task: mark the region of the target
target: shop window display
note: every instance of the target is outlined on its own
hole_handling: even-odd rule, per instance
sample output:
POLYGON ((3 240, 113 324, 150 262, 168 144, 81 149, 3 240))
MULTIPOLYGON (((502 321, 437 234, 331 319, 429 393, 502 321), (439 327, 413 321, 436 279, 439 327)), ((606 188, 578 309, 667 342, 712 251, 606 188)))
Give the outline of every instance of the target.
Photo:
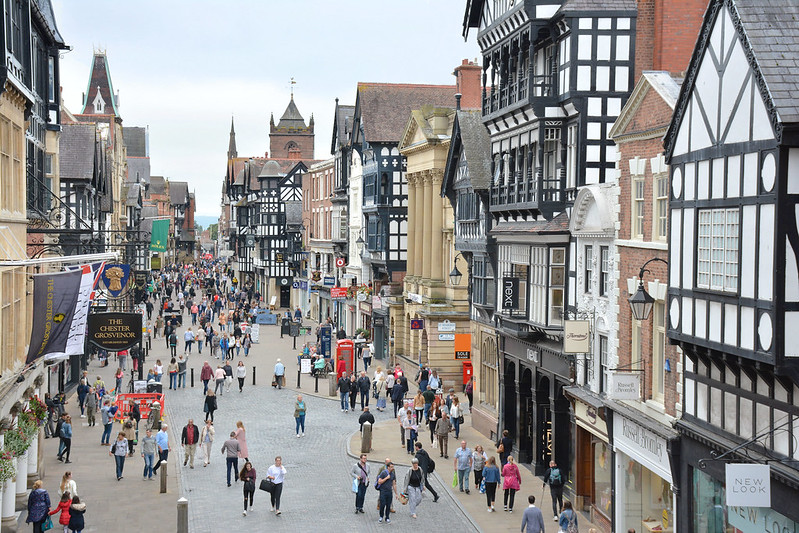
POLYGON ((609 521, 611 514, 612 493, 611 474, 611 453, 606 443, 597 440, 594 445, 594 478, 595 500, 595 508, 605 516, 609 521))
POLYGON ((664 480, 632 459, 621 454, 625 463, 623 485, 625 491, 624 504, 625 530, 632 528, 638 531, 673 531, 673 515, 672 510, 673 496, 669 482, 664 480))

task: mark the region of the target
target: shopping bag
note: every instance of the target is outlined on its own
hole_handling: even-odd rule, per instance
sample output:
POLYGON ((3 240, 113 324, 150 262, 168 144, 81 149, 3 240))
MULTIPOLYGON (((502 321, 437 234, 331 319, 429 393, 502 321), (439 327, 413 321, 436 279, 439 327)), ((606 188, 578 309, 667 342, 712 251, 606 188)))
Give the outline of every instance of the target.
POLYGON ((457 471, 455 471, 453 476, 452 487, 455 488, 458 486, 458 476, 457 471))
POLYGON ((46 520, 44 522, 41 526, 41 530, 44 531, 52 530, 53 526, 52 520, 50 516, 47 516, 46 520))
POLYGON ((432 447, 435 449, 438 448, 438 439, 436 438, 433 439, 433 443, 432 447))
POLYGON ((483 494, 486 492, 485 485, 485 481, 486 480, 482 479, 479 487, 479 491, 482 495, 483 494))
POLYGON ((352 483, 352 491, 353 493, 357 493, 358 492, 359 484, 359 480, 355 478, 353 478, 352 483))

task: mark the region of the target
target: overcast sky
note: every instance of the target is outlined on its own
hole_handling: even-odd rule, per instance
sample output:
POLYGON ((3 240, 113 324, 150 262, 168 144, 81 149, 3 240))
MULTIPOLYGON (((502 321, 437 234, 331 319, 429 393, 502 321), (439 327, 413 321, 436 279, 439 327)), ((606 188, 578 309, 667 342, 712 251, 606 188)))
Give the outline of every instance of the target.
POLYGON ((290 78, 295 77, 295 102, 306 121, 314 114, 316 159, 329 158, 335 97, 343 104, 353 104, 358 81, 408 83, 454 84, 453 69, 464 59, 476 59, 480 53, 472 32, 467 44, 460 35, 465 0, 406 0, 391 2, 383 0, 228 0, 224 1, 186 0, 53 0, 58 27, 67 44, 74 48, 61 58, 61 80, 65 105, 73 112, 81 111, 81 94, 86 91, 94 48, 107 52, 114 89, 120 93, 120 113, 126 126, 148 126, 152 174, 187 181, 197 197, 197 214, 218 216, 231 116, 235 118, 238 156, 262 156, 268 149, 268 129, 270 112, 278 121, 290 100, 290 78))

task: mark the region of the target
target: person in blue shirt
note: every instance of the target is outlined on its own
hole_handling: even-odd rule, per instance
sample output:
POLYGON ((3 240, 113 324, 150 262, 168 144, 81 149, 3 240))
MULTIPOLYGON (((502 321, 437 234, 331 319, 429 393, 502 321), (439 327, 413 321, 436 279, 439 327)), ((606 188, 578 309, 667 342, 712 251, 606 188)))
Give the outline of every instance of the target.
POLYGON ((285 366, 282 364, 281 359, 278 358, 275 366, 274 373, 274 380, 276 385, 278 389, 282 388, 284 373, 285 375, 285 366))
POLYGON ((497 468, 495 457, 489 457, 483 470, 483 479, 485 482, 485 491, 487 504, 489 512, 495 512, 494 505, 497 486, 500 480, 500 472, 498 466, 497 468))
POLYGON ((167 430, 168 428, 167 424, 162 423, 160 431, 156 435, 156 443, 159 456, 158 460, 153 468, 153 474, 155 474, 162 463, 167 461, 170 448, 167 430))
POLYGON ((560 531, 561 530, 565 532, 578 531, 578 525, 576 512, 573 509, 570 501, 565 501, 563 505, 563 509, 560 515, 559 522, 560 531))
POLYGON ((62 425, 60 434, 61 440, 64 446, 62 452, 58 456, 58 460, 60 461, 64 460, 64 455, 66 458, 65 463, 70 463, 71 440, 73 435, 72 430, 72 421, 70 416, 67 414, 65 420, 62 425))
POLYGON ((390 523, 390 514, 393 498, 392 494, 398 496, 396 485, 396 476, 394 470, 394 466, 392 462, 388 462, 377 478, 377 485, 379 492, 379 517, 378 522, 383 522, 390 523))

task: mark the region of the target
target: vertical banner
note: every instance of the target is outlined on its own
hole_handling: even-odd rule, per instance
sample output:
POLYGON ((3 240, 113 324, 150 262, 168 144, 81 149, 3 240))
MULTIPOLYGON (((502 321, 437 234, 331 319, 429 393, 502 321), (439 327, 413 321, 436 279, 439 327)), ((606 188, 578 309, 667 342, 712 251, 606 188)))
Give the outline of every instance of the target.
POLYGON ((518 309, 519 305, 519 277, 504 277, 502 280, 502 287, 501 294, 502 302, 501 309, 518 309))
POLYGON ((28 364, 33 362, 44 356, 47 359, 62 357, 66 357, 68 340, 75 316, 83 274, 81 270, 34 275, 33 304, 33 318, 29 350, 26 360, 28 364))
POLYGON ((170 219, 157 219, 152 221, 151 241, 150 248, 151 251, 165 252, 167 248, 170 219))

